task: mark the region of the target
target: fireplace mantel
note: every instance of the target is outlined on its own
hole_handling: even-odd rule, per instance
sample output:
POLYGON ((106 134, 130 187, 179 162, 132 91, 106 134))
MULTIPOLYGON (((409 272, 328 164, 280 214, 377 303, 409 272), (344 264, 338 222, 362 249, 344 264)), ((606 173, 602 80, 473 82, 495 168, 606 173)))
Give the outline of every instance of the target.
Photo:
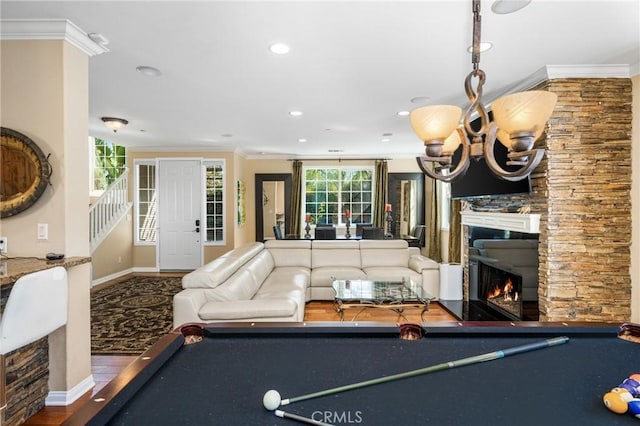
POLYGON ((487 212, 463 211, 461 214, 461 221, 462 225, 475 226, 496 229, 514 231, 525 233, 538 234, 539 232, 540 214, 534 214, 505 213, 497 212, 487 212))

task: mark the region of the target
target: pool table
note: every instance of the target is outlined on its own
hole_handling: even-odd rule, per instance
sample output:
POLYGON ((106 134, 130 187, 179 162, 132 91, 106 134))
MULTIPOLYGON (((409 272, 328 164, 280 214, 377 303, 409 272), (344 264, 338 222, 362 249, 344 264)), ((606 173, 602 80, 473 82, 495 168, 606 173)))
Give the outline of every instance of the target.
POLYGON ((604 407, 601 396, 633 373, 640 373, 640 343, 618 337, 620 326, 613 324, 575 323, 499 322, 471 323, 457 322, 414 325, 413 341, 401 339, 398 325, 378 323, 312 323, 192 324, 185 327, 186 338, 179 329, 163 337, 67 420, 66 425, 102 424, 135 425, 283 425, 300 423, 279 416, 263 407, 263 395, 275 388, 285 399, 401 373, 561 336, 569 337, 568 343, 517 354, 494 360, 451 368, 283 405, 278 410, 329 424, 398 425, 511 425, 640 425, 640 421, 629 414, 615 414, 604 407))

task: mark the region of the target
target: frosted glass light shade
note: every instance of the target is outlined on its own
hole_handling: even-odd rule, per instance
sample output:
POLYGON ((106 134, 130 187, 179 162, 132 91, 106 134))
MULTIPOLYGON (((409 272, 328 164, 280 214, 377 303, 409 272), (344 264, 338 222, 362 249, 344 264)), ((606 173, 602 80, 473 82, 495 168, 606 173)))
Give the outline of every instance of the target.
POLYGON ((454 153, 462 142, 462 138, 466 136, 460 127, 457 127, 445 140, 442 149, 443 155, 450 155, 454 153))
POLYGON ((422 141, 443 140, 449 136, 458 125, 461 117, 462 111, 460 107, 449 105, 432 105, 418 108, 411 111, 410 118, 411 125, 414 131, 422 141))
MULTIPOLYGON (((497 138, 506 148, 511 149, 513 141, 507 132, 501 129, 499 129, 497 133, 497 138)), ((533 139, 534 141, 538 139, 542 134, 544 129, 542 128, 538 130, 536 130, 535 135, 533 139)))
POLYGON ((107 128, 111 129, 114 133, 124 128, 128 123, 128 121, 124 119, 112 117, 102 117, 101 119, 104 123, 107 128))
POLYGON ((527 91, 504 96, 494 101, 491 105, 494 121, 499 128, 510 135, 520 132, 534 132, 538 135, 542 133, 547 121, 551 115, 555 106, 558 97, 555 93, 544 91, 527 91))

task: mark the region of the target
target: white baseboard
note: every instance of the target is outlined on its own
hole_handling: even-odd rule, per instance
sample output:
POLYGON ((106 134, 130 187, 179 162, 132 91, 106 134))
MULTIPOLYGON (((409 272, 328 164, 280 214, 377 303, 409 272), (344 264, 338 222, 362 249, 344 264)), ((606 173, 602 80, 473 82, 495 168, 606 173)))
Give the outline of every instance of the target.
POLYGON ((45 406, 66 406, 71 404, 95 387, 95 383, 92 375, 90 375, 71 389, 67 391, 50 391, 45 400, 45 406))
POLYGON ((126 275, 133 273, 156 273, 160 271, 158 267, 135 267, 131 268, 94 280, 92 280, 91 286, 94 287, 101 284, 114 280, 126 275))
POLYGON ((131 268, 103 277, 95 280, 92 280, 91 286, 94 287, 98 285, 102 284, 129 274, 133 272, 135 270, 131 268))
POLYGON ((134 272, 147 273, 151 273, 160 272, 160 269, 157 267, 135 267, 131 270, 134 272))

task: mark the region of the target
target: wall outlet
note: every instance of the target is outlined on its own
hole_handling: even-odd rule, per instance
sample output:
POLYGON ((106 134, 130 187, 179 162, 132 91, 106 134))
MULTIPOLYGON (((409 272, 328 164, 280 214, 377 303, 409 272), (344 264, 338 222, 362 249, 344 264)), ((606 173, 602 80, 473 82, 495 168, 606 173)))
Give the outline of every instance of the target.
POLYGON ((8 244, 7 241, 7 237, 0 237, 0 254, 3 254, 7 253, 7 248, 8 244))

